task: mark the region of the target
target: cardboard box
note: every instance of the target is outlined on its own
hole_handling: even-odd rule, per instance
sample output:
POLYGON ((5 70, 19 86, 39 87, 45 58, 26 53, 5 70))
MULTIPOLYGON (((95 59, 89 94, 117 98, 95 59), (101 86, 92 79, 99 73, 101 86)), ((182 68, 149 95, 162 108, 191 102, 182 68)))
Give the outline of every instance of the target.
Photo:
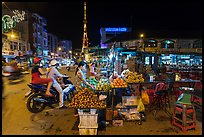
POLYGON ((91 128, 96 126, 98 122, 98 114, 79 114, 79 124, 82 128, 82 126, 87 128, 91 128))
POLYGON ((113 112, 112 108, 107 108, 106 111, 106 121, 111 121, 113 116, 113 112))

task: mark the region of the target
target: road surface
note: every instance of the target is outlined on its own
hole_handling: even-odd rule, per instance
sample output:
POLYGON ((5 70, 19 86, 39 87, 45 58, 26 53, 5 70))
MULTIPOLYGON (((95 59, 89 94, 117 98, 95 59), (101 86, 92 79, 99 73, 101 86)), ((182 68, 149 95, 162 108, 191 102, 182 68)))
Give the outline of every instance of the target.
MULTIPOLYGON (((60 110, 57 108, 52 109, 48 107, 43 111, 36 114, 32 113, 27 110, 26 105, 27 98, 25 98, 25 94, 30 90, 27 85, 31 80, 31 76, 32 75, 28 74, 24 76, 24 81, 20 83, 12 85, 8 83, 7 77, 3 77, 4 87, 4 92, 2 100, 2 135, 78 135, 79 133, 78 131, 72 130, 72 128, 76 120, 73 114, 73 109, 68 109, 60 110)), ((141 125, 139 125, 135 122, 124 122, 122 127, 117 127, 109 126, 111 127, 106 127, 106 131, 101 131, 97 133, 100 135, 188 135, 202 135, 202 113, 200 120, 196 122, 197 126, 197 130, 191 130, 186 133, 182 133, 182 131, 178 129, 172 129, 170 125, 170 121, 164 118, 158 121, 152 118, 152 115, 147 113, 147 118, 145 122, 141 125)), ((65 70, 67 69, 62 68, 61 73, 71 76, 71 80, 75 85, 74 73, 74 69, 69 72, 65 70)), ((67 103, 65 101, 65 106, 67 103)), ((58 106, 58 104, 53 106, 58 106)))

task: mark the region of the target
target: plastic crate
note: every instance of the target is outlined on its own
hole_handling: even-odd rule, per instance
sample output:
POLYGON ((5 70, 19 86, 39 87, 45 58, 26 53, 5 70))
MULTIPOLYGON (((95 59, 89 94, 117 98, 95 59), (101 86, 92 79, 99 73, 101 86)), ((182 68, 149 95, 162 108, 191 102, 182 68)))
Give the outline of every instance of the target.
POLYGON ((136 96, 122 96, 122 106, 137 106, 139 102, 139 98, 136 96))
POLYGON ((92 128, 97 126, 95 125, 98 125, 98 114, 79 114, 79 123, 80 127, 92 128))

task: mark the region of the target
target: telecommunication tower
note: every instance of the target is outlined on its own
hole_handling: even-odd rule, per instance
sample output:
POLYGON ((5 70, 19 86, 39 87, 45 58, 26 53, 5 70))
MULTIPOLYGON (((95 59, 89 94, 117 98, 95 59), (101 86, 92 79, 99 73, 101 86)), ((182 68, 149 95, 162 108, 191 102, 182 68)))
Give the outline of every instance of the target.
POLYGON ((82 44, 82 51, 81 51, 83 54, 88 47, 88 42, 87 29, 87 25, 86 12, 86 0, 84 2, 84 21, 83 19, 84 27, 83 33, 83 37, 82 41, 83 39, 82 44))

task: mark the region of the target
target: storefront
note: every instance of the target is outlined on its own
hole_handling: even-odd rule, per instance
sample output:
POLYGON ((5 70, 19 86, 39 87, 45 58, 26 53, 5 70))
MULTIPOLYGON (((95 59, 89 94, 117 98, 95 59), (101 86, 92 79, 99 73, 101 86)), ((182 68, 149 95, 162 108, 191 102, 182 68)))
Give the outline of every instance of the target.
POLYGON ((202 65, 202 55, 188 54, 161 54, 159 60, 159 64, 175 65, 180 66, 198 67, 201 67, 202 65))

